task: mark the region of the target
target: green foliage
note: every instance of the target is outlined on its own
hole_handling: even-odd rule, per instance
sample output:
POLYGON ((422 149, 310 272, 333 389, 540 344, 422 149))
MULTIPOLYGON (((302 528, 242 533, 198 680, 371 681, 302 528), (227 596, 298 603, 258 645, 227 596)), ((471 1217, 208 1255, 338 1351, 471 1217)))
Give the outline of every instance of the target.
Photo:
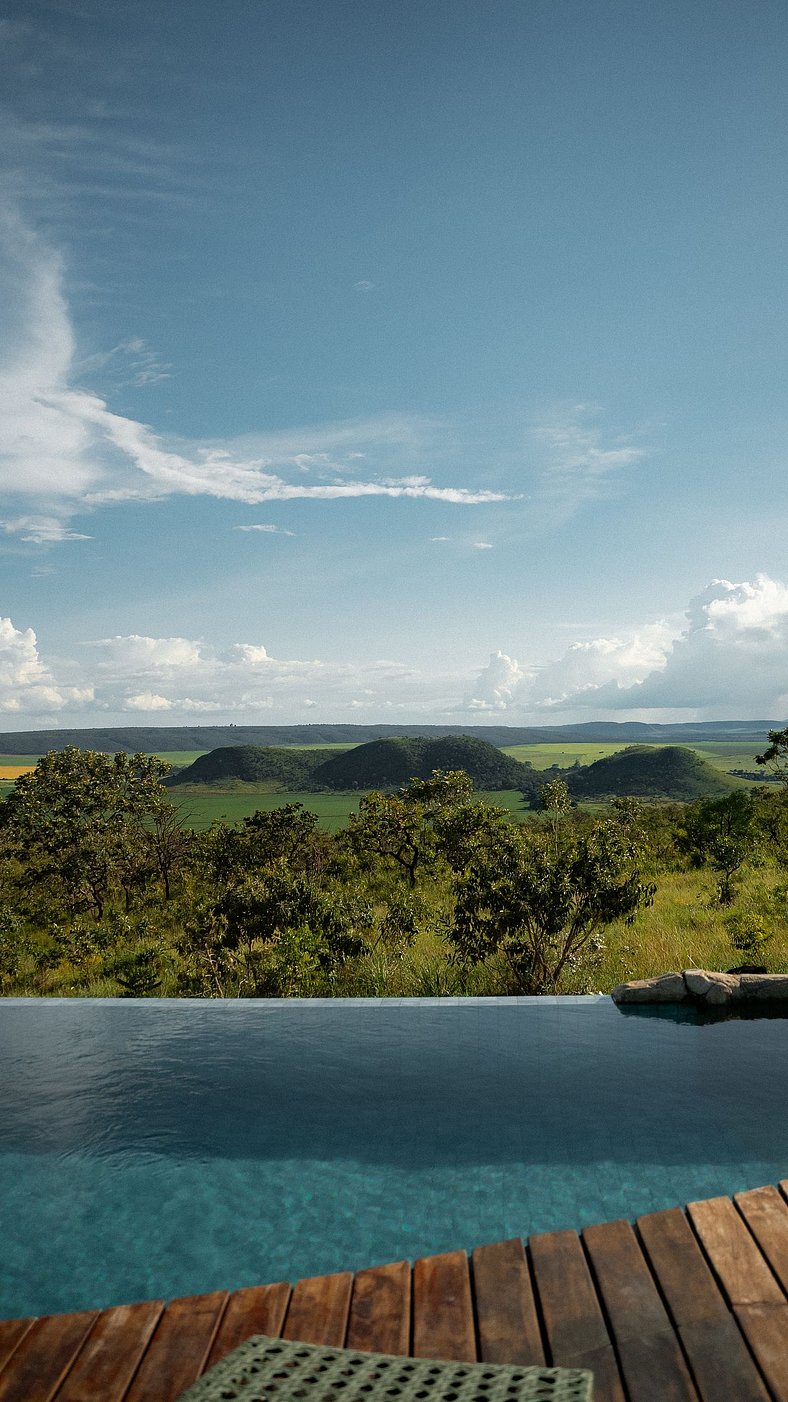
POLYGON ((171 811, 160 783, 169 767, 155 757, 120 753, 110 756, 71 747, 44 755, 32 773, 21 776, 0 810, 0 819, 10 851, 25 867, 25 887, 47 893, 55 903, 74 912, 91 911, 100 921, 108 904, 120 890, 127 910, 152 873, 152 855, 148 825, 161 821, 166 827, 171 811))
POLYGON ((199 757, 190 765, 169 777, 168 788, 189 784, 214 784, 235 780, 247 783, 274 782, 281 787, 298 790, 311 787, 314 772, 325 761, 326 751, 318 749, 301 749, 252 745, 221 747, 199 757))
POLYGON ((737 791, 722 799, 708 799, 694 805, 687 810, 683 831, 679 834, 678 847, 687 854, 693 866, 709 866, 719 875, 718 896, 721 906, 730 905, 734 898, 734 878, 747 862, 755 860, 758 848, 758 831, 756 802, 749 792, 737 791))
POLYGON ((774 932, 760 913, 754 910, 746 908, 728 915, 726 922, 733 948, 751 961, 762 955, 767 944, 772 940, 774 932))
POLYGON ((450 937, 459 958, 478 963, 500 953, 507 961, 517 991, 528 995, 555 991, 566 969, 574 969, 592 951, 594 938, 615 919, 630 919, 653 898, 654 887, 642 881, 636 862, 639 847, 632 833, 614 819, 594 826, 588 834, 565 836, 557 846, 552 833, 535 830, 511 829, 485 860, 467 870, 459 885, 450 937))
POLYGON ((788 787, 788 727, 780 730, 772 730, 768 732, 769 745, 763 753, 755 756, 757 764, 769 767, 774 775, 778 777, 782 783, 788 787))
POLYGON ((469 803, 473 790, 472 780, 462 771, 447 772, 436 771, 430 779, 414 779, 395 795, 372 792, 362 796, 358 815, 350 818, 346 832, 346 841, 352 851, 368 863, 375 858, 381 858, 401 869, 411 886, 415 888, 418 868, 431 866, 437 856, 439 847, 436 827, 449 811, 469 803))

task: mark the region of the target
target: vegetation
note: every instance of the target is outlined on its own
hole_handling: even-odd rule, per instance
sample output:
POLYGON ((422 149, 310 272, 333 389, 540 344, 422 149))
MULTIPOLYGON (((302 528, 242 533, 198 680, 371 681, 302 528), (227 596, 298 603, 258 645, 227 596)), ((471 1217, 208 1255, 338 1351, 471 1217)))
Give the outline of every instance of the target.
POLYGON ((632 796, 690 801, 702 797, 730 793, 734 783, 724 778, 692 750, 676 746, 652 747, 632 746, 569 773, 568 782, 569 790, 575 798, 595 798, 615 796, 632 796))
POLYGON ((246 784, 242 796, 202 785, 199 801, 240 805, 234 816, 200 827, 188 813, 196 787, 163 788, 168 763, 147 754, 98 754, 73 747, 45 755, 0 804, 0 986, 5 994, 100 996, 248 996, 509 993, 605 989, 621 979, 694 964, 725 968, 743 959, 788 969, 788 784, 755 785, 683 803, 641 803, 623 796, 594 811, 576 806, 568 787, 577 772, 537 774, 542 789, 532 798, 514 790, 480 794, 464 769, 437 770, 385 790, 349 794, 314 793, 304 802, 246 784))

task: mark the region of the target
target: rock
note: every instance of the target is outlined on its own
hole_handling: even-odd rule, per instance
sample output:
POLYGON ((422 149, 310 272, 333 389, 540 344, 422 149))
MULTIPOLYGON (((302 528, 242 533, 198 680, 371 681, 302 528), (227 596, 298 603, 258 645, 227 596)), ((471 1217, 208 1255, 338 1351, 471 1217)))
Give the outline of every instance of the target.
POLYGON ((740 977, 736 975, 696 969, 683 970, 682 978, 687 990, 694 998, 698 998, 711 1005, 724 1005, 739 998, 740 977))
POLYGON ((788 974, 721 972, 699 969, 688 969, 680 973, 668 973, 647 979, 628 982, 614 987, 611 997, 615 1003, 679 1003, 692 1002, 715 1006, 725 1006, 732 1003, 747 1002, 783 1002, 788 1006, 788 974))
POLYGON ((618 985, 612 991, 613 1001, 617 1003, 674 1003, 688 1001, 688 992, 681 973, 669 973, 643 980, 636 980, 618 985))
POLYGON ((788 1004, 788 975, 771 974, 761 975, 748 974, 740 976, 740 999, 748 1001, 781 1001, 788 1004))

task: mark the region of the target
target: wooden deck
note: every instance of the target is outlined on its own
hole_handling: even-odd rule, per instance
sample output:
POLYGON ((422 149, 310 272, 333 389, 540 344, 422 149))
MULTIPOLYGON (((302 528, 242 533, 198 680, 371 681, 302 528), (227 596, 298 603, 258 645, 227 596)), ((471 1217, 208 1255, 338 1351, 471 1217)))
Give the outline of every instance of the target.
POLYGON ((621 1220, 574 1231, 556 1232, 479 1247, 468 1257, 461 1251, 349 1273, 269 1285, 184 1298, 169 1303, 147 1302, 91 1312, 0 1322, 0 1402, 170 1402, 199 1375, 251 1333, 399 1354, 497 1362, 552 1363, 593 1369, 597 1402, 788 1402, 788 1181, 780 1184, 644 1216, 634 1226, 621 1220))

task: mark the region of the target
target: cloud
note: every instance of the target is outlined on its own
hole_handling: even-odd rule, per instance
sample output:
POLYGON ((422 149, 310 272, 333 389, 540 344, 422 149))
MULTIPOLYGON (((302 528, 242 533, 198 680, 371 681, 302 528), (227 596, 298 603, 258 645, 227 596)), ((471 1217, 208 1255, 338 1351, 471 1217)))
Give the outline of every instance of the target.
POLYGON ((37 516, 24 516, 0 521, 0 526, 6 534, 18 534, 24 543, 45 544, 58 543, 63 541, 86 540, 93 539, 90 535, 73 530, 67 526, 65 522, 55 517, 37 516))
POLYGON ((492 543, 484 541, 473 541, 473 547, 474 549, 483 551, 492 549, 493 547, 492 543))
POLYGON ((249 724, 262 717, 288 724, 295 712, 307 708, 327 720, 349 711, 372 722, 392 713, 405 719, 462 723, 463 716, 489 714, 512 724, 554 724, 590 718, 673 720, 749 718, 784 722, 788 712, 788 585, 762 574, 744 583, 716 580, 694 598, 678 620, 654 619, 621 634, 574 642, 552 661, 519 663, 508 651, 494 651, 472 685, 460 674, 433 666, 427 671, 392 658, 338 660, 276 657, 261 641, 237 641, 219 649, 200 639, 120 634, 86 643, 75 656, 51 660, 41 655, 34 629, 17 627, 10 618, 0 619, 0 709, 20 727, 67 713, 81 724, 118 723, 129 713, 176 721, 202 715, 249 724))
POLYGON ((638 465, 648 454, 648 450, 633 441, 632 435, 609 434, 600 422, 601 409, 596 405, 578 404, 534 420, 530 427, 530 436, 543 458, 539 487, 537 495, 543 506, 551 507, 557 519, 567 519, 586 503, 610 496, 615 490, 624 472, 638 465))
POLYGON ((273 524, 247 524, 235 526, 233 529, 244 532, 256 532, 272 534, 279 534, 284 536, 293 537, 296 533, 273 524))
POLYGON ((747 718, 783 720, 788 713, 788 586, 761 573, 754 581, 738 583, 717 579, 690 602, 680 621, 652 620, 625 637, 604 637, 572 643, 556 660, 522 669, 505 653, 495 653, 463 704, 469 710, 507 710, 514 719, 546 723, 592 715, 596 718, 708 719, 747 718))
POLYGON ((490 660, 477 679, 473 694, 464 701, 464 708, 477 711, 505 711, 514 703, 519 687, 525 676, 517 661, 500 650, 490 655, 490 660))
MULTIPOLYGON (((69 533, 65 522, 77 512, 137 500, 155 500, 176 495, 212 497, 251 504, 300 500, 337 501, 368 497, 430 500, 471 507, 510 499, 504 492, 457 485, 438 485, 420 469, 439 427, 418 416, 394 415, 220 442, 188 441, 165 436, 150 425, 114 412, 100 394, 75 382, 78 374, 90 371, 91 361, 77 361, 74 335, 62 287, 61 259, 13 211, 0 215, 0 312, 4 325, 4 354, 0 369, 0 490, 23 503, 19 523, 39 518, 49 525, 30 528, 22 539, 36 543, 79 538, 82 532, 69 533), (357 480, 359 463, 375 459, 376 468, 357 480)), ((136 386, 153 384, 166 376, 169 367, 139 338, 129 338, 92 362, 93 369, 125 363, 136 386)))
POLYGON ((375 283, 365 279, 357 280, 353 285, 355 290, 361 292, 368 292, 375 289, 376 285, 375 283))
POLYGON ((8 713, 32 718, 57 713, 65 709, 79 709, 92 702, 95 694, 92 686, 84 685, 77 687, 58 685, 50 669, 39 656, 36 634, 31 628, 21 630, 15 627, 9 617, 0 618, 0 712, 8 713))

